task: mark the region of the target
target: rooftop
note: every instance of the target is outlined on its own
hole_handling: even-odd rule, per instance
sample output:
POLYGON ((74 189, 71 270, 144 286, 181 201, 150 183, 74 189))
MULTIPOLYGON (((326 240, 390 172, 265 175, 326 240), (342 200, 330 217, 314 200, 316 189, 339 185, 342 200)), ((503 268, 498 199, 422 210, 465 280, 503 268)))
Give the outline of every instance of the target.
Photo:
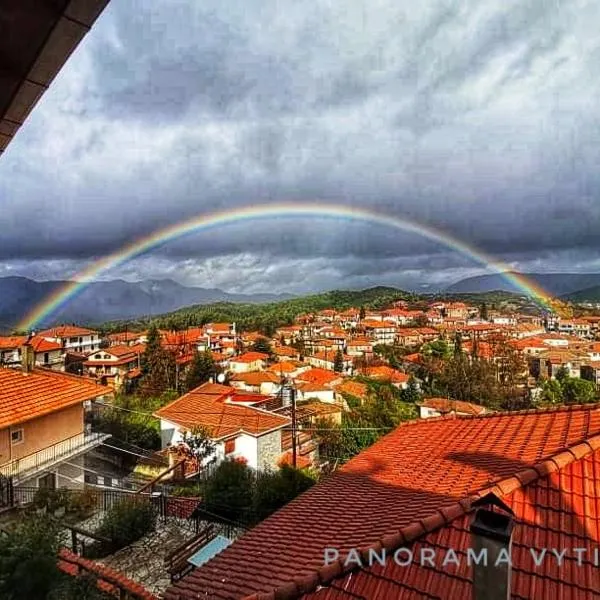
MULTIPOLYGON (((216 384, 206 383, 177 399, 155 412, 155 416, 185 428, 205 427, 213 439, 219 439, 242 433, 258 436, 272 430, 285 426, 291 423, 289 419, 255 407, 233 404, 227 401, 237 395, 237 391, 233 388, 216 384)), ((249 394, 241 394, 240 397, 249 397, 249 394)))
POLYGON ((45 415, 104 395, 113 392, 110 388, 96 384, 85 378, 53 371, 40 369, 35 369, 29 373, 24 373, 20 370, 5 368, 0 368, 0 429, 40 417, 45 415))
MULTIPOLYGON (((403 598, 440 597, 440 590, 454 589, 453 597, 470 597, 464 591, 470 580, 458 577, 451 568, 442 572, 420 567, 380 576, 373 570, 343 574, 341 564, 323 567, 323 548, 397 548, 423 537, 422 543, 436 543, 449 547, 451 534, 458 543, 465 545, 465 513, 473 499, 490 491, 510 502, 523 523, 514 537, 523 546, 537 534, 541 546, 555 546, 561 535, 600 539, 597 525, 600 491, 594 479, 600 461, 593 451, 600 447, 600 411, 598 405, 469 417, 428 419, 404 424, 346 464, 330 478, 317 485, 254 528, 225 551, 169 589, 164 597, 168 600, 192 599, 207 593, 213 599, 238 598, 254 594, 253 599, 296 598, 315 590, 319 584, 329 586, 314 595, 315 600, 362 598, 403 598), (584 515, 592 530, 582 531, 584 515), (571 463, 570 472, 556 473, 571 463), (569 510, 580 518, 568 518, 569 510), (373 585, 369 593, 366 584, 373 585)), ((526 567, 512 569, 520 599, 531 597, 522 591, 533 589, 532 579, 543 579, 535 589, 558 590, 559 586, 572 591, 565 598, 587 597, 586 588, 593 587, 598 575, 590 569, 578 584, 579 572, 570 569, 565 584, 550 574, 526 567)), ((564 537, 565 547, 577 545, 581 540, 564 537)), ((553 593, 539 597, 561 597, 553 593)))

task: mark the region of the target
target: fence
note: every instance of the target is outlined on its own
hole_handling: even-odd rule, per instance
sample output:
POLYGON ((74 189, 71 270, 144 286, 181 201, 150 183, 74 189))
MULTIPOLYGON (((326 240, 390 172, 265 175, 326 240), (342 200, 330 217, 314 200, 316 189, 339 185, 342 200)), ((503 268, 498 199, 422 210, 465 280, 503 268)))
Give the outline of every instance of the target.
POLYGON ((46 467, 99 444, 110 436, 100 433, 91 433, 83 432, 21 458, 13 460, 5 464, 0 467, 0 474, 8 478, 21 479, 38 471, 46 467))

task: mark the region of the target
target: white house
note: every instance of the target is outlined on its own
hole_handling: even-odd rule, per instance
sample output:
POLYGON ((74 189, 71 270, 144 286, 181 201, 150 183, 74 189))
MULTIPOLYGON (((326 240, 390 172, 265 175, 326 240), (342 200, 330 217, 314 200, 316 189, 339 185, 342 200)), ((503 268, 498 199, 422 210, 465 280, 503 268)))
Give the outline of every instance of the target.
POLYGON ((229 370, 234 373, 243 373, 262 370, 264 369, 268 356, 267 354, 258 352, 246 352, 229 360, 229 370))
POLYGON ((17 366, 21 364, 21 346, 27 342, 28 338, 27 336, 0 336, 0 365, 13 366, 17 366))
POLYGON ((236 389, 207 382, 155 412, 154 416, 160 419, 161 438, 163 448, 179 444, 183 441, 185 432, 193 432, 195 428, 200 428, 209 435, 215 446, 216 450, 214 457, 219 462, 226 458, 242 459, 253 469, 273 469, 277 467, 282 456, 282 431, 289 427, 291 422, 289 418, 243 403, 235 404, 236 389))
POLYGON ((100 336, 96 331, 80 327, 68 325, 65 325, 37 332, 36 337, 40 337, 50 341, 59 343, 64 351, 70 350, 70 351, 82 354, 86 354, 99 348, 100 340, 100 336))

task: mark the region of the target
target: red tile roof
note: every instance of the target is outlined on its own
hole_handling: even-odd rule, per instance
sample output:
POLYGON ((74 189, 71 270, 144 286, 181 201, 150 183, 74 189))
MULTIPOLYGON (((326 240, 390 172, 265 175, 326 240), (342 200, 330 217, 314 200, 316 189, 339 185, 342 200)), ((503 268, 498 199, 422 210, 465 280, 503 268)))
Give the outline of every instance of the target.
POLYGON ((214 439, 219 439, 244 432, 256 436, 260 435, 269 431, 289 425, 290 419, 257 408, 227 403, 226 400, 231 398, 238 392, 233 388, 216 384, 206 383, 161 408, 154 413, 155 416, 189 429, 199 426, 206 428, 214 439))
POLYGON ((0 430, 10 426, 43 416, 112 392, 110 388, 96 384, 87 379, 76 376, 48 370, 36 369, 27 374, 19 370, 7 368, 0 368, 0 430))
POLYGON ((320 385, 330 384, 338 379, 342 379, 342 375, 325 369, 317 368, 311 368, 298 375, 296 379, 307 382, 314 383, 320 385))
MULTIPOLYGON (((439 418, 404 424, 361 453, 329 478, 314 487, 251 530, 223 552, 167 590, 165 600, 180 600, 206 596, 215 600, 247 597, 252 594, 254 599, 297 598, 341 576, 341 564, 323 567, 323 550, 328 546, 342 549, 384 547, 392 551, 419 538, 432 542, 425 534, 438 535, 437 543, 444 547, 451 545, 451 534, 457 544, 468 544, 462 519, 472 500, 490 490, 511 502, 522 525, 514 538, 522 547, 534 540, 541 546, 574 547, 586 541, 599 541, 598 519, 600 510, 600 459, 591 452, 600 447, 600 410, 596 405, 475 417, 439 418), (572 472, 555 473, 579 459, 572 472)), ((370 599, 439 597, 465 598, 470 584, 447 568, 443 573, 426 567, 413 574, 410 569, 383 573, 380 568, 359 571, 307 598, 366 598, 370 599), (393 580, 401 582, 390 591, 393 580), (340 592, 349 588, 354 596, 340 592)), ((555 573, 533 570, 530 564, 522 562, 522 568, 512 568, 517 598, 529 598, 534 588, 536 597, 589 598, 588 589, 598 587, 598 572, 571 570, 562 584, 555 573), (537 590, 556 591, 560 588, 566 595, 537 593, 537 590)))
POLYGON ((381 366, 377 366, 367 367, 365 370, 365 375, 373 378, 389 380, 393 383, 407 383, 409 380, 409 375, 385 365, 381 366))
POLYGON ((27 340, 29 336, 0 336, 0 350, 9 350, 17 348, 23 345, 27 340))
POLYGON ((248 363, 258 361, 260 360, 265 361, 270 357, 267 354, 258 352, 247 352, 232 358, 229 362, 244 363, 248 363))
POLYGON ((485 413, 486 411, 485 407, 469 402, 458 400, 451 400, 447 398, 439 397, 431 397, 423 400, 419 405, 435 410, 442 414, 446 414, 454 412, 469 415, 479 415, 485 413))
POLYGON ((63 325, 37 332, 37 335, 44 337, 59 338, 75 337, 82 336, 95 335, 99 332, 89 329, 76 326, 67 325, 63 325))
POLYGON ((276 384, 280 382, 280 378, 275 373, 268 371, 253 371, 234 375, 231 379, 233 381, 242 382, 248 385, 259 385, 263 383, 272 383, 276 384))
POLYGON ((350 380, 346 380, 334 387, 337 393, 346 394, 353 396, 360 399, 365 399, 368 394, 368 388, 366 384, 350 380))
POLYGON ((50 341, 39 335, 30 338, 29 344, 33 349, 35 353, 48 352, 62 349, 62 345, 58 342, 50 341))

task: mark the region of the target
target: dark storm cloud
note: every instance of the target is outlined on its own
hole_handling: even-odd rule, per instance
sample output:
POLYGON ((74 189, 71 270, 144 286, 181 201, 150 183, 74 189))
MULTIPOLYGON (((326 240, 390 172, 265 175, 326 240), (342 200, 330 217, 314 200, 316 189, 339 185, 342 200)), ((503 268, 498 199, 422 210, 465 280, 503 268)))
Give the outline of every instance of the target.
MULTIPOLYGON (((594 268, 600 228, 600 118, 600 39, 594 29, 600 15, 599 4, 516 0, 441 2, 437 6, 403 5, 390 1, 287 3, 263 0, 234 3, 169 0, 151 5, 114 0, 50 89, 0 163, 0 257, 6 271, 40 272, 76 272, 79 267, 159 228, 212 211, 279 200, 337 202, 410 218, 439 228, 521 266, 553 269, 578 249, 577 268, 594 268)), ((423 238, 369 225, 304 219, 261 221, 214 229, 167 245, 121 269, 126 276, 173 276, 195 282, 215 280, 236 289, 235 268, 250 273, 248 288, 295 287, 299 272, 306 289, 374 281, 437 282, 470 273, 476 265, 423 238)))

